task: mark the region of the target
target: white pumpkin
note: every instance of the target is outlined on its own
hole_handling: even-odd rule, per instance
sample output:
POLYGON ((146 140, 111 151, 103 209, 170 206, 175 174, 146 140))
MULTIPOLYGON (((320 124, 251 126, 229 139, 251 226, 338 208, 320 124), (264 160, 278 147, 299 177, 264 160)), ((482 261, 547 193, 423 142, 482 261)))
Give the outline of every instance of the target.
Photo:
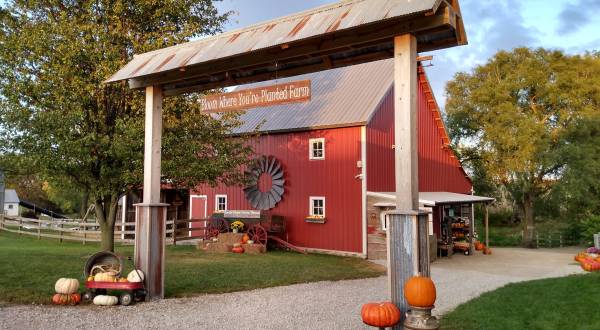
POLYGON ((94 281, 101 282, 115 282, 116 278, 116 274, 113 272, 103 272, 101 273, 97 273, 94 277, 94 281))
POLYGON ((94 296, 93 302, 95 305, 108 306, 116 305, 118 303, 118 299, 116 296, 104 295, 99 295, 95 297, 94 296))
POLYGON ((76 293, 79 289, 79 282, 77 279, 69 278, 61 278, 55 282, 55 289, 56 293, 63 294, 71 294, 76 293))
POLYGON ((134 282, 132 283, 139 282, 143 282, 145 277, 144 278, 144 274, 141 270, 137 269, 132 271, 128 274, 127 279, 130 282, 134 282))

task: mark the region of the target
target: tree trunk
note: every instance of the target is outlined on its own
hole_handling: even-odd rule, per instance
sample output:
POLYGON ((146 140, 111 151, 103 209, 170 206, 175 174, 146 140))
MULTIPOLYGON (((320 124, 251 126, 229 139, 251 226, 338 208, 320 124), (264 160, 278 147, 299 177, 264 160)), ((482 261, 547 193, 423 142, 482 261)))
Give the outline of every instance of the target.
POLYGON ((106 223, 100 225, 101 235, 101 250, 105 251, 109 251, 113 252, 114 250, 114 222, 112 226, 106 223))
POLYGON ((532 192, 528 192, 523 195, 521 206, 523 213, 524 218, 523 221, 523 236, 522 245, 525 247, 531 248, 535 247, 534 242, 534 233, 535 229, 534 222, 534 213, 533 206, 534 198, 532 192))
POLYGON ((100 226, 101 234, 101 249, 105 251, 114 251, 114 228, 116 219, 118 202, 118 194, 113 194, 108 196, 103 196, 103 198, 96 199, 95 204, 95 209, 97 220, 100 226))

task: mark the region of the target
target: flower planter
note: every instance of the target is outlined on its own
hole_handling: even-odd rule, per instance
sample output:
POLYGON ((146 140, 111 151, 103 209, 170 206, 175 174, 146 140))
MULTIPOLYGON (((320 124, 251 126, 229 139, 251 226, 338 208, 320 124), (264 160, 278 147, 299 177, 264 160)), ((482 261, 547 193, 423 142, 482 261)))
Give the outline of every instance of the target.
POLYGON ((326 218, 318 218, 306 217, 305 220, 305 222, 309 223, 313 223, 322 224, 326 223, 326 218))

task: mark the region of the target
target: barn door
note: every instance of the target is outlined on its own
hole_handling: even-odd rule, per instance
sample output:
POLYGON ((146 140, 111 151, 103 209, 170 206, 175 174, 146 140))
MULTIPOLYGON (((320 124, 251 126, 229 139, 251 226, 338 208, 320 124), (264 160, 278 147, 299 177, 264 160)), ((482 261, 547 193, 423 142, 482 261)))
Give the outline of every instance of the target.
MULTIPOLYGON (((207 215, 207 195, 190 195, 190 211, 189 215, 190 219, 195 220, 202 219, 206 219, 207 215)), ((201 221, 197 222, 191 222, 188 227, 192 229, 197 228, 196 230, 192 230, 189 232, 189 236, 200 237, 204 237, 205 233, 205 229, 207 224, 206 221, 201 221)))

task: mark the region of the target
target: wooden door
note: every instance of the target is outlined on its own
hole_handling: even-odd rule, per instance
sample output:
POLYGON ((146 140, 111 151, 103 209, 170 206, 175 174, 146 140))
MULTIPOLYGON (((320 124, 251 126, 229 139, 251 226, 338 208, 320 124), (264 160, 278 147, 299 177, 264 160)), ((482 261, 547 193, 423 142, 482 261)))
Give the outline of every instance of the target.
MULTIPOLYGON (((207 195, 190 195, 190 212, 189 216, 191 220, 207 219, 207 195)), ((206 225, 206 221, 202 220, 204 221, 191 222, 189 228, 197 228, 197 230, 191 230, 189 235, 196 237, 204 237, 206 225)))

